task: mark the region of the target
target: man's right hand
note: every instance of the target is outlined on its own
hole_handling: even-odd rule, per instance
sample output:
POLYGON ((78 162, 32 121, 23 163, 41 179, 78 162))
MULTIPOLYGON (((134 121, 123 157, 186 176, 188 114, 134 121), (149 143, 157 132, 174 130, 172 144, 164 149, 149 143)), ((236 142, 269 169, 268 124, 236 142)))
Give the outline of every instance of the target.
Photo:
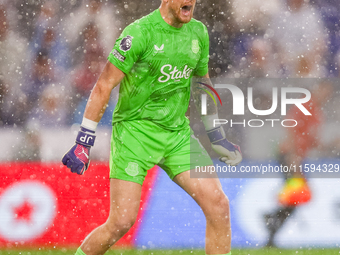
POLYGON ((62 163, 68 167, 71 171, 72 173, 76 173, 80 175, 83 175, 86 170, 88 169, 90 162, 89 156, 90 148, 76 143, 64 156, 62 159, 62 163))
POLYGON ((95 137, 94 132, 85 128, 81 127, 81 129, 78 134, 76 141, 76 144, 66 153, 62 159, 62 163, 70 169, 72 173, 76 173, 80 175, 83 175, 86 170, 88 169, 90 162, 89 154, 90 152, 90 148, 94 145, 95 137))

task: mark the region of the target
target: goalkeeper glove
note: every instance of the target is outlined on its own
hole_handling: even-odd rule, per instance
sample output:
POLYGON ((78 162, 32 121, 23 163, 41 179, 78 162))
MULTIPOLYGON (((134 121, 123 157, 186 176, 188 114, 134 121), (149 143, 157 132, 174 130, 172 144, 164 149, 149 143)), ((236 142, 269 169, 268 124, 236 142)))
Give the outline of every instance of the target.
POLYGON ((71 171, 72 173, 76 173, 80 175, 83 175, 86 170, 88 169, 90 162, 89 156, 90 150, 90 149, 94 144, 95 138, 94 131, 92 131, 83 127, 82 126, 78 134, 75 142, 76 144, 64 155, 62 159, 62 163, 68 167, 71 171))
POLYGON ((234 144, 228 141, 226 138, 225 132, 221 126, 214 128, 206 131, 209 138, 211 142, 212 149, 218 154, 221 156, 219 161, 221 161, 232 166, 235 166, 239 164, 242 160, 242 156, 240 148, 240 146, 234 144))

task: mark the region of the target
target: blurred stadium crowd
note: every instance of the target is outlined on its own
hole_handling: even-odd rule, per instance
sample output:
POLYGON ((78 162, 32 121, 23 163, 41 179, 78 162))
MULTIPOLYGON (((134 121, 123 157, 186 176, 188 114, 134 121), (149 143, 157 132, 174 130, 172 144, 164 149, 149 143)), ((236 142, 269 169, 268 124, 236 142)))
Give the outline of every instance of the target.
MULTIPOLYGON (((43 128, 69 126, 75 123, 80 123, 88 96, 117 38, 126 25, 159 7, 160 0, 139 1, 105 0, 71 0, 53 1, 31 0, 0 0, 0 127, 17 127, 29 132, 43 128)), ((334 0, 197 0, 195 17, 207 25, 209 31, 211 44, 210 55, 210 77, 249 78, 260 78, 264 77, 275 78, 290 77, 333 78, 339 76, 340 46, 340 1, 334 0)), ((112 111, 117 100, 118 91, 114 90, 109 108, 103 117, 101 125, 110 125, 112 111)))

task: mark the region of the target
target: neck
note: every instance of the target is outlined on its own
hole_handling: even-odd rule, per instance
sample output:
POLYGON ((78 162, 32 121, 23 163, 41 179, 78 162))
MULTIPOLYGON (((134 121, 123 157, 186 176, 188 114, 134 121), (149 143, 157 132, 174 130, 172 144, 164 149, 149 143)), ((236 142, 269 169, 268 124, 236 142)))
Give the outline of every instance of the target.
POLYGON ((162 3, 159 9, 160 11, 160 13, 164 21, 168 24, 176 28, 180 28, 182 27, 184 23, 179 22, 174 16, 173 13, 172 14, 169 8, 168 8, 166 3, 162 2, 162 3))

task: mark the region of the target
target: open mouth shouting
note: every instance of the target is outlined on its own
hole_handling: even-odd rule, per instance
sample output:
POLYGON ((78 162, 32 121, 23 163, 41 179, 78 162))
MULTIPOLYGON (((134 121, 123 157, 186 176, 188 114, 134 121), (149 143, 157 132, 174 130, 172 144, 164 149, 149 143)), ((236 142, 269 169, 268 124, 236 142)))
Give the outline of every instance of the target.
POLYGON ((196 0, 163 0, 160 8, 161 14, 163 18, 166 22, 172 26, 180 28, 183 24, 190 22, 190 21, 193 16, 194 8, 195 8, 196 0))
POLYGON ((181 10, 181 14, 186 17, 190 17, 191 15, 191 11, 193 7, 191 4, 187 4, 189 5, 185 5, 180 8, 181 10))

